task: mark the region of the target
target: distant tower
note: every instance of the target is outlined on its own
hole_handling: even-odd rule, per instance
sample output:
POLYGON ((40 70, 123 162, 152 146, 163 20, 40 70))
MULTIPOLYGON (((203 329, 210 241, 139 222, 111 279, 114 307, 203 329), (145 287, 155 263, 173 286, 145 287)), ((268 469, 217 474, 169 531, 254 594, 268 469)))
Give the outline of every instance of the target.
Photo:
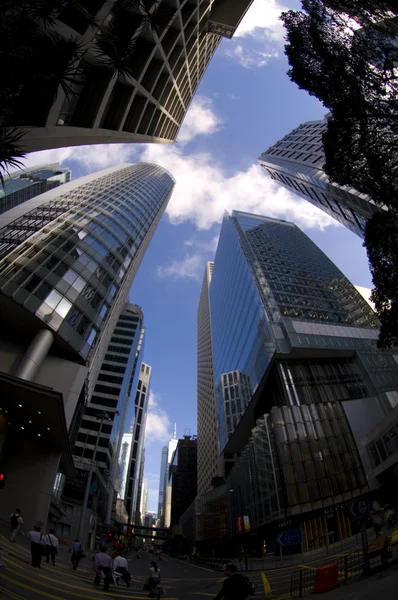
POLYGON ((325 156, 323 147, 322 136, 327 128, 327 119, 312 121, 302 124, 271 147, 260 156, 258 161, 273 179, 286 188, 310 202, 322 210, 362 238, 366 221, 375 213, 381 210, 364 194, 360 193, 353 189, 330 182, 324 170, 325 156))

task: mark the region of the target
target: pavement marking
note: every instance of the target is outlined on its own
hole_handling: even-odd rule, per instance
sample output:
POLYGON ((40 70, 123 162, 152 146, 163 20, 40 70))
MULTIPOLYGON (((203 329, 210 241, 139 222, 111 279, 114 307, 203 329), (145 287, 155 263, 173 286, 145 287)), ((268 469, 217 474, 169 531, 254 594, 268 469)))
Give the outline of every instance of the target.
POLYGON ((271 594, 272 592, 269 582, 265 574, 265 572, 261 572, 261 576, 265 594, 271 594))
MULTIPOLYGON (((23 574, 9 567, 9 569, 12 573, 22 578, 50 589, 54 589, 54 586, 53 586, 41 581, 41 580, 45 579, 64 586, 71 588, 88 592, 93 594, 98 592, 95 590, 90 590, 89 588, 77 586, 64 581, 56 580, 50 578, 42 575, 38 576, 41 578, 33 578, 23 574)), ((139 596, 127 594, 119 594, 103 592, 106 595, 114 597, 126 598, 142 600, 143 596, 139 596)), ((88 598, 92 599, 92 596, 86 595, 72 591, 66 590, 64 592, 68 595, 78 596, 82 598, 88 598)), ((13 580, 16 584, 22 587, 26 587, 25 585, 14 580, 13 580)), ((41 593, 45 594, 40 589, 40 591, 35 588, 32 588, 41 593)), ((173 600, 171 599, 163 599, 166 600, 173 600)), ((4 575, 3 578, 7 578, 4 575)))
POLYGON ((307 569, 314 571, 315 571, 317 567, 313 567, 306 565, 302 564, 297 566, 299 566, 299 567, 307 569))

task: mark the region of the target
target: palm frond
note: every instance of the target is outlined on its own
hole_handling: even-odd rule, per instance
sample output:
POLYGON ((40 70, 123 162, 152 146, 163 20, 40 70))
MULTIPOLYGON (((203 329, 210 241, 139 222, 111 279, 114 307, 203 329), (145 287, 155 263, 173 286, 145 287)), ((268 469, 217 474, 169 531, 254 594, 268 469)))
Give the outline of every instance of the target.
POLYGON ((106 70, 111 71, 113 75, 124 77, 132 76, 131 66, 131 60, 134 54, 138 37, 134 35, 132 38, 119 35, 115 26, 110 25, 102 30, 100 35, 96 38, 96 45, 100 53, 101 63, 106 70))
POLYGON ((24 165, 20 159, 25 158, 25 155, 20 146, 19 143, 24 135, 24 133, 21 129, 16 127, 12 128, 0 126, 0 182, 4 190, 5 187, 4 174, 8 174, 11 167, 20 168, 24 165))
POLYGON ((168 26, 172 18, 175 16, 176 12, 175 8, 173 8, 168 0, 163 0, 162 2, 157 2, 151 13, 150 11, 146 12, 144 19, 145 26, 151 31, 156 33, 158 35, 168 26))

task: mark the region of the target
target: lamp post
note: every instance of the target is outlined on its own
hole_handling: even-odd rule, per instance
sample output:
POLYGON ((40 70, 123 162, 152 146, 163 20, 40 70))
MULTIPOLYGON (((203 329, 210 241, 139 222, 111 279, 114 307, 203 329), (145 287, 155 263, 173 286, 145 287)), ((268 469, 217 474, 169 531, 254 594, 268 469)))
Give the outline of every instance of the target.
POLYGON ((85 543, 85 523, 87 511, 87 506, 90 490, 92 478, 94 470, 95 461, 102 429, 103 422, 106 420, 112 421, 112 419, 106 411, 96 413, 95 417, 100 420, 100 425, 99 430, 97 436, 89 471, 88 473, 82 509, 79 523, 78 534, 78 538, 80 542, 85 543))

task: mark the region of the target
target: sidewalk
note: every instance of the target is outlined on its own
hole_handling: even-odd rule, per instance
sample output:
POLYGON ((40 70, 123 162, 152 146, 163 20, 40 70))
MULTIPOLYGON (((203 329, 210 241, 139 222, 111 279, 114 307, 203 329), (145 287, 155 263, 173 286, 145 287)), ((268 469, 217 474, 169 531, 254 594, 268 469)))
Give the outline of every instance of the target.
POLYGON ((381 597, 385 600, 398 600, 398 568, 394 567, 366 578, 362 578, 354 582, 349 581, 341 585, 334 590, 318 594, 316 594, 316 598, 328 600, 374 600, 381 597))

